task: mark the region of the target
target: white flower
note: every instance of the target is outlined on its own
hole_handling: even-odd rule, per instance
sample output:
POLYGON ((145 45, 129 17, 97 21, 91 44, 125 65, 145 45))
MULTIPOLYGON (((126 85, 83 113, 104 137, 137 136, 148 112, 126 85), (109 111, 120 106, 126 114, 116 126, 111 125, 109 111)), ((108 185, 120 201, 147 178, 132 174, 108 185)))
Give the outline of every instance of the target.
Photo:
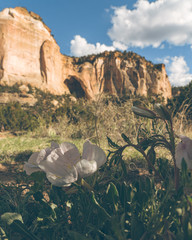
POLYGON ((86 141, 83 146, 83 149, 82 160, 81 160, 76 164, 76 168, 80 178, 82 178, 92 174, 100 167, 106 162, 106 157, 104 152, 101 148, 96 145, 92 144, 88 141, 86 141))
POLYGON ((54 185, 58 186, 69 185, 73 182, 75 182, 78 178, 78 174, 76 169, 74 166, 80 159, 80 154, 78 150, 74 144, 66 142, 64 142, 57 148, 53 149, 47 157, 39 161, 38 160, 38 165, 42 170, 46 172, 46 175, 49 181, 54 185))
POLYGON ((32 172, 39 171, 45 171, 47 178, 53 185, 60 186, 68 186, 79 178, 85 177, 90 175, 94 173, 101 166, 106 162, 106 157, 104 151, 96 145, 92 144, 88 141, 86 141, 83 146, 82 161, 80 158, 80 154, 78 150, 75 145, 71 143, 65 142, 60 145, 53 143, 51 147, 40 151, 39 153, 35 153, 30 157, 29 162, 24 164, 24 169, 29 176, 32 172))
POLYGON ((185 136, 180 136, 181 142, 177 145, 176 150, 176 157, 175 155, 176 161, 176 165, 180 170, 181 168, 182 159, 184 158, 185 161, 189 170, 192 170, 192 140, 189 138, 185 136))
POLYGON ((51 151, 59 146, 57 143, 53 142, 52 141, 51 146, 52 147, 44 149, 39 152, 36 152, 31 155, 28 161, 24 165, 24 170, 26 171, 27 175, 31 175, 33 172, 42 171, 40 167, 38 166, 38 162, 39 162, 44 159, 49 155, 51 151))
POLYGON ((24 167, 24 171, 26 171, 27 175, 30 175, 34 172, 41 171, 41 170, 38 166, 37 162, 36 161, 38 157, 39 153, 40 152, 36 152, 32 154, 29 159, 28 162, 25 162, 24 167))

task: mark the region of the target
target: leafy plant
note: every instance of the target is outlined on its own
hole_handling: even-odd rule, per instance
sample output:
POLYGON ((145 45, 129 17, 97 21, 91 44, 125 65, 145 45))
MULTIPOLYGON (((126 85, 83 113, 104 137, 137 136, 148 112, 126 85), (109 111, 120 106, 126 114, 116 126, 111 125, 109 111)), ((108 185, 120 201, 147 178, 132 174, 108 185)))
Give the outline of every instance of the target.
MULTIPOLYGON (((24 239, 60 240, 79 239, 88 240, 92 239, 101 240, 124 240, 128 239, 137 240, 162 240, 171 239, 186 240, 192 238, 192 200, 190 196, 191 188, 191 180, 185 160, 182 161, 182 168, 179 173, 176 165, 175 154, 176 137, 174 131, 172 116, 164 106, 158 104, 152 109, 137 106, 132 108, 136 116, 129 115, 129 121, 137 119, 136 131, 121 132, 121 141, 108 136, 108 143, 110 147, 108 151, 108 161, 100 170, 92 175, 73 183, 70 187, 58 187, 50 185, 43 172, 35 172, 29 177, 23 174, 22 182, 11 186, 0 184, 0 210, 1 214, 0 231, 0 238, 17 240, 24 239), (125 160, 126 152, 130 148, 135 149, 146 163, 147 168, 143 171, 130 169, 129 161, 125 160), (163 157, 158 154, 162 149, 166 151, 163 157), (133 132, 137 133, 133 138, 133 132)), ((110 119, 112 125, 112 117, 120 121, 122 115, 114 114, 110 119)), ((93 121, 96 116, 99 122, 98 114, 94 114, 93 121)), ((25 153, 22 158, 29 156, 25 153)), ((109 133, 114 129, 111 126, 109 133)), ((118 103, 120 109, 122 103, 118 103)))
POLYGON ((188 178, 186 165, 183 166, 181 182, 179 182, 179 171, 176 165, 175 154, 175 137, 173 129, 173 125, 171 116, 167 109, 159 104, 155 106, 154 111, 141 107, 133 107, 133 110, 136 115, 151 119, 153 121, 150 133, 143 125, 139 127, 137 137, 137 143, 132 143, 128 136, 122 133, 122 138, 126 144, 121 146, 109 139, 108 138, 109 144, 114 150, 109 152, 110 166, 120 164, 125 177, 127 176, 126 167, 123 157, 123 152, 127 147, 132 147, 142 154, 148 165, 148 171, 152 174, 151 179, 158 182, 159 186, 158 188, 149 182, 152 180, 142 181, 134 183, 134 199, 131 201, 135 208, 132 206, 133 211, 132 215, 133 219, 131 231, 131 239, 188 239, 189 235, 191 236, 191 225, 192 221, 189 208, 191 209, 190 197, 184 193, 184 187, 188 178), (168 159, 157 158, 156 149, 160 147, 166 148, 171 154, 173 162, 173 167, 168 163, 168 159), (164 135, 159 134, 156 127, 159 121, 164 121, 166 132, 164 135), (177 209, 186 209, 182 212, 180 220, 178 218, 178 214, 177 209), (134 231, 134 226, 139 226, 140 230, 134 231), (184 224, 182 219, 187 217, 187 223, 184 224), (145 189, 145 184, 147 184, 147 192, 145 189))

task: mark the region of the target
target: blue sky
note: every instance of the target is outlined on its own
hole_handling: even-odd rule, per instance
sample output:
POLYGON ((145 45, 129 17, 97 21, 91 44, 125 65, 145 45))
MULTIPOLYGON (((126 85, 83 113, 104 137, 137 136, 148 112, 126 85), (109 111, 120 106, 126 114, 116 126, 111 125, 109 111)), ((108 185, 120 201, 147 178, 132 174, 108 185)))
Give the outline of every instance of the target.
POLYGON ((98 1, 85 0, 0 0, 0 10, 9 7, 13 8, 17 6, 25 7, 29 10, 39 14, 48 27, 52 30, 52 33, 61 49, 61 53, 71 56, 81 56, 108 50, 132 51, 137 53, 153 63, 165 63, 170 82, 175 86, 184 86, 192 80, 192 0, 96 0, 98 1))

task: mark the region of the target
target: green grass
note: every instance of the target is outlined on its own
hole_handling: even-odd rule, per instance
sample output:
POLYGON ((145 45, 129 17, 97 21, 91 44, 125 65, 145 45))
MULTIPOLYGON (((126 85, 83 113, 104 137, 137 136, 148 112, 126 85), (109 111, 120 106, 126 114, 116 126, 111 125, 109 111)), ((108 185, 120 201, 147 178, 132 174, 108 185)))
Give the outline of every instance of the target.
MULTIPOLYGON (((72 140, 72 139, 67 138, 65 139, 59 136, 51 137, 40 137, 36 138, 29 133, 21 136, 16 136, 0 139, 0 163, 11 162, 15 161, 13 160, 11 156, 15 156, 22 153, 29 152, 36 152, 41 150, 47 147, 50 147, 51 142, 54 141, 59 143, 64 142, 72 142, 78 147, 80 151, 82 151, 83 141, 79 139, 72 140)), ((26 161, 28 160, 27 158, 26 161)))

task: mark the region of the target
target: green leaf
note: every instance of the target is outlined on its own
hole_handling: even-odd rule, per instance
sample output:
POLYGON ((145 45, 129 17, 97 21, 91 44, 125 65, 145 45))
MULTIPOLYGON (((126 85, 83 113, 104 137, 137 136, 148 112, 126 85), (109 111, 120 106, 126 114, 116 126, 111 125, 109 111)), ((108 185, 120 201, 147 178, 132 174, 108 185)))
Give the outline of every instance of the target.
POLYGON ((77 232, 68 230, 69 231, 67 231, 69 235, 71 240, 91 240, 91 238, 89 238, 77 232))
POLYGON ((23 236, 26 238, 24 239, 35 240, 41 240, 37 238, 34 234, 30 232, 26 226, 21 222, 18 220, 14 220, 14 221, 10 226, 13 230, 19 233, 23 236))
POLYGON ((154 189, 154 183, 153 179, 152 179, 148 177, 146 177, 145 185, 146 191, 149 195, 151 194, 154 189))
POLYGON ((189 239, 189 234, 188 230, 189 222, 189 215, 187 214, 185 214, 182 220, 183 220, 183 225, 184 239, 189 239))
POLYGON ((155 104, 154 107, 154 109, 161 118, 165 120, 169 120, 170 121, 171 120, 171 116, 167 108, 164 106, 160 104, 155 104))
POLYGON ((187 164, 184 158, 182 158, 181 167, 182 173, 186 174, 187 172, 187 164))
POLYGON ((41 171, 37 171, 39 172, 35 172, 30 175, 30 179, 37 182, 42 183, 46 177, 46 173, 41 171))
POLYGON ((100 205, 97 201, 95 197, 95 196, 94 192, 91 192, 92 194, 91 198, 92 202, 97 209, 98 211, 98 216, 100 216, 102 222, 103 221, 110 220, 111 217, 103 207, 101 206, 100 205))
POLYGON ((38 217, 42 218, 46 218, 51 216, 54 215, 53 209, 52 208, 49 204, 44 201, 42 201, 40 202, 41 208, 41 209, 39 213, 38 217))
POLYGON ((153 140, 147 138, 145 139, 144 139, 140 141, 139 140, 139 144, 144 151, 153 143, 153 140))
POLYGON ((117 240, 111 236, 107 235, 101 231, 99 229, 98 231, 101 235, 103 238, 103 239, 108 240, 117 240))
POLYGON ((53 219, 56 219, 57 217, 56 211, 55 210, 57 209, 57 205, 53 203, 51 203, 50 206, 52 210, 52 215, 53 219))
POLYGON ((81 186, 82 186, 90 191, 93 191, 93 189, 82 177, 81 182, 81 186))
POLYGON ((137 216, 133 215, 131 223, 131 239, 134 240, 140 240, 143 235, 145 231, 145 228, 143 223, 140 219, 139 220, 137 216))
POLYGON ((116 149, 117 149, 121 147, 115 143, 108 137, 107 138, 109 146, 116 149))
POLYGON ((4 232, 3 228, 0 227, 0 239, 4 240, 8 240, 8 237, 6 235, 5 230, 4 232))
POLYGON ((178 215, 178 216, 182 216, 183 214, 183 209, 181 208, 177 208, 176 211, 178 215))
POLYGON ((111 223, 112 235, 115 239, 120 240, 122 240, 127 239, 125 231, 125 226, 124 228, 125 220, 125 214, 121 214, 123 215, 114 215, 111 220, 110 223, 111 223))
POLYGON ((34 197, 36 201, 41 201, 44 197, 41 191, 38 191, 34 193, 33 196, 34 197))
POLYGON ((108 199, 113 205, 115 210, 117 211, 118 209, 119 193, 115 185, 111 182, 111 184, 110 182, 107 188, 106 194, 108 198, 108 199))
POLYGON ((126 165, 123 159, 122 158, 121 156, 121 161, 120 161, 123 172, 126 177, 127 175, 127 170, 126 165))
MULTIPOLYGON (((149 161, 153 166, 155 164, 156 156, 156 155, 155 151, 153 147, 151 147, 148 152, 147 155, 149 161)), ((149 172, 152 173, 152 169, 150 165, 148 166, 149 168, 149 172)))
POLYGON ((38 240, 38 239, 35 235, 31 233, 23 223, 23 220, 21 215, 17 213, 14 213, 8 212, 1 215, 1 220, 8 225, 15 231, 21 234, 29 239, 34 240, 38 240))
POLYGON ((187 183, 189 180, 188 171, 187 164, 184 158, 183 157, 181 164, 181 172, 182 180, 183 184, 187 183))
POLYGON ((116 164, 118 164, 120 160, 120 157, 118 153, 114 153, 110 160, 109 165, 111 167, 113 163, 116 164))
POLYGON ((12 224, 14 220, 17 220, 23 223, 23 220, 21 215, 17 213, 7 212, 2 215, 1 216, 1 220, 8 225, 11 225, 12 224))
POLYGON ((129 138, 123 133, 121 135, 124 141, 128 143, 129 144, 131 144, 131 142, 129 138))
POLYGON ((132 196, 131 192, 132 194, 132 189, 131 185, 127 185, 126 181, 125 183, 124 181, 123 184, 122 183, 120 193, 120 197, 121 205, 122 203, 123 207, 126 207, 127 203, 132 201, 132 196))

